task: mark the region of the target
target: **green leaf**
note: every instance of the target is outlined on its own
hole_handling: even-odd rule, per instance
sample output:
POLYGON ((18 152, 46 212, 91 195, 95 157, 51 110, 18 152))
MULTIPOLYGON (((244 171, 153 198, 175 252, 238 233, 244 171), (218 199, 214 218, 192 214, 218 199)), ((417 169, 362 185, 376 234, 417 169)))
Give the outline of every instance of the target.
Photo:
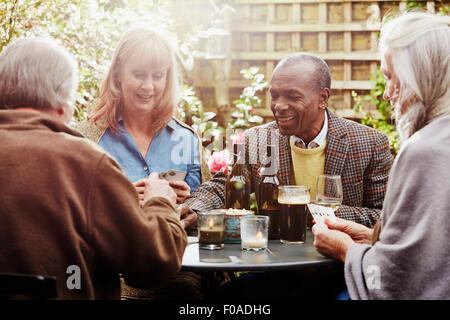
POLYGON ((249 111, 253 109, 253 106, 252 105, 242 104, 241 103, 241 108, 246 111, 249 111))
POLYGON ((239 109, 245 109, 249 106, 247 104, 243 103, 240 103, 236 104, 236 107, 239 109))
POLYGON ((216 113, 212 112, 205 112, 203 115, 203 120, 206 121, 213 119, 216 115, 216 113))
POLYGON ((207 123, 202 122, 202 123, 199 124, 199 128, 200 132, 204 133, 206 131, 207 123))
POLYGON ((244 126, 246 126, 247 122, 242 119, 236 119, 234 122, 234 126, 237 128, 244 126))
POLYGON ((220 137, 223 133, 223 129, 222 128, 220 129, 214 129, 209 132, 212 136, 216 137, 220 137))
POLYGON ((249 72, 253 75, 256 75, 258 73, 259 69, 258 67, 253 67, 255 66, 249 68, 249 72))
POLYGON ((239 111, 234 111, 231 115, 232 117, 239 118, 243 117, 243 113, 239 111))
POLYGON ((264 75, 262 74, 259 74, 255 75, 255 76, 254 80, 259 83, 264 80, 264 75))
POLYGON ((255 93, 255 91, 253 87, 246 87, 245 89, 244 87, 243 94, 243 95, 248 96, 253 96, 255 93))
POLYGON ((268 83, 266 82, 262 82, 264 83, 261 83, 254 85, 255 91, 261 91, 265 88, 266 88, 268 83))

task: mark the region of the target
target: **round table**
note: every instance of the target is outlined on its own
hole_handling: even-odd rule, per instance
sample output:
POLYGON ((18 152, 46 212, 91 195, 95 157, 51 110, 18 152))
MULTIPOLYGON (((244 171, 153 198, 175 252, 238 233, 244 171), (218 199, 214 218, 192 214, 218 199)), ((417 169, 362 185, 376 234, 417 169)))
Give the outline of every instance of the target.
POLYGON ((187 271, 206 272, 224 272, 247 271, 279 271, 301 269, 326 266, 336 263, 337 261, 326 257, 317 252, 313 244, 313 234, 308 230, 305 244, 283 244, 278 240, 269 240, 268 249, 264 251, 247 251, 241 250, 241 244, 225 244, 224 249, 220 250, 209 250, 199 249, 198 243, 195 237, 189 237, 189 243, 185 251, 182 263, 182 269, 187 271))

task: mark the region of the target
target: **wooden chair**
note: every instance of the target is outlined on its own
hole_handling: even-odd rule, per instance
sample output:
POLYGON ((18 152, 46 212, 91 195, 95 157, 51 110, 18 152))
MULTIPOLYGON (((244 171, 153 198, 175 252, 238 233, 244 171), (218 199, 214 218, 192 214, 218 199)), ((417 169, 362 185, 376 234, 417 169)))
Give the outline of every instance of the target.
POLYGON ((56 278, 54 277, 26 274, 0 273, 0 299, 42 299, 57 298, 56 282, 56 278))

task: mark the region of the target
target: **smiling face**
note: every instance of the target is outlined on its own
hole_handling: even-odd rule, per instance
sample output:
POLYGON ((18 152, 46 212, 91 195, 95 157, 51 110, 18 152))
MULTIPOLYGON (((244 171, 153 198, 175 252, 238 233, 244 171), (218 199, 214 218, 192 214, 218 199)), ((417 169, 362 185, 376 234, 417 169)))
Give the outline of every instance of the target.
POLYGON ((122 66, 119 76, 121 87, 124 109, 128 112, 136 112, 137 114, 150 113, 158 106, 165 91, 167 75, 167 68, 164 66, 162 67, 153 62, 151 58, 146 57, 137 53, 133 53, 125 62, 122 66))
POLYGON ((271 109, 273 113, 281 134, 286 135, 295 135, 301 138, 307 143, 316 137, 322 128, 324 119, 324 107, 326 106, 329 95, 329 89, 318 90, 316 81, 313 76, 314 70, 309 63, 301 62, 296 64, 288 66, 282 66, 275 70, 270 83, 271 105, 271 109))

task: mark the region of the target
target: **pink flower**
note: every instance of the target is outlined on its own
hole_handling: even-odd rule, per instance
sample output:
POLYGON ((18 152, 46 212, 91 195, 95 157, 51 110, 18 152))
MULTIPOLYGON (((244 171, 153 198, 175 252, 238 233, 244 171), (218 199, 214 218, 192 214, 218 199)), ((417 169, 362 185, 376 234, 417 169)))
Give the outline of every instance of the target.
POLYGON ((244 131, 238 131, 237 133, 231 136, 233 144, 238 144, 242 143, 244 131))
POLYGON ((208 166, 210 170, 212 173, 216 173, 223 169, 227 172, 229 159, 227 150, 222 150, 224 151, 217 151, 211 154, 210 158, 208 160, 208 166))

